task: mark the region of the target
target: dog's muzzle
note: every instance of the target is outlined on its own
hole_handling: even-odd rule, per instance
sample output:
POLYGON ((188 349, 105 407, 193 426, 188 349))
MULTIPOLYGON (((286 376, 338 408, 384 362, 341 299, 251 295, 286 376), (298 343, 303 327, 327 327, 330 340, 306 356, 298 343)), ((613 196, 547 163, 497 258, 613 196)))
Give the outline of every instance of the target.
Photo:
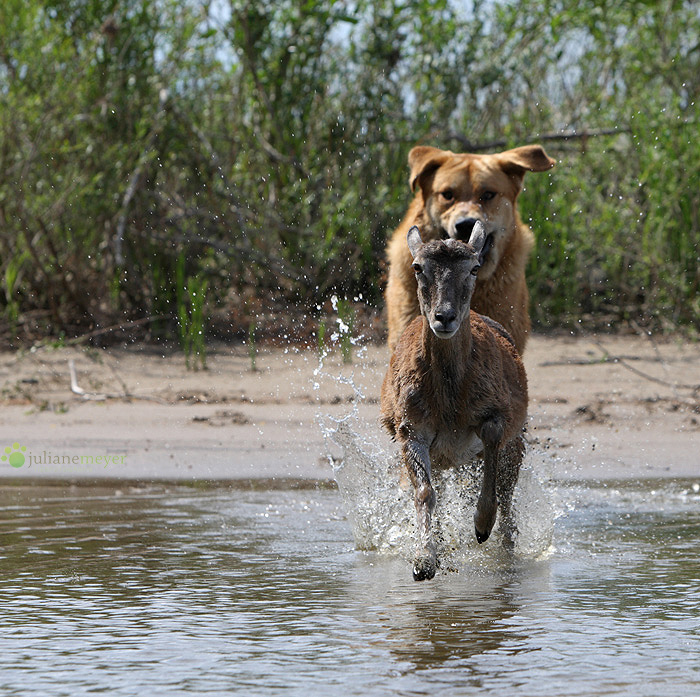
POLYGON ((455 226, 455 239, 468 242, 474 227, 474 226, 478 220, 477 218, 470 217, 460 220, 455 226))
MULTIPOLYGON (((443 239, 453 238, 461 241, 468 242, 472 233, 474 226, 479 219, 471 217, 460 220, 456 225, 454 236, 443 229, 443 239)), ((480 263, 483 264, 487 259, 494 242, 494 233, 489 233, 486 238, 480 257, 480 263)))

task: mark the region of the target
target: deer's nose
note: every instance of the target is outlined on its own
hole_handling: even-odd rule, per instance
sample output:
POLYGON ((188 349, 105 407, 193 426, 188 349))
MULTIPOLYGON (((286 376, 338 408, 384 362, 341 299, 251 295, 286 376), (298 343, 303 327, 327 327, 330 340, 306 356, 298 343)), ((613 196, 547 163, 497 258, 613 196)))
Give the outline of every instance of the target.
POLYGON ((446 327, 450 325, 456 318, 456 312, 451 308, 440 308, 435 314, 435 320, 439 322, 446 327))

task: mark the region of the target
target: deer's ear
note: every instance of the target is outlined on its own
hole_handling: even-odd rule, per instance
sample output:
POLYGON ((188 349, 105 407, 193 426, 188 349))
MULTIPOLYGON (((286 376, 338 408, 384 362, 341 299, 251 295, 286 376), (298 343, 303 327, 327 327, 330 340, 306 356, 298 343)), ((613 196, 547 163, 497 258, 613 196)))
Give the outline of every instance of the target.
POLYGON ((415 192, 418 185, 422 188, 428 177, 432 173, 448 160, 452 154, 451 152, 428 146, 416 146, 410 152, 408 158, 408 162, 411 169, 409 180, 411 190, 415 192))
POLYGON ((484 224, 480 221, 477 221, 474 226, 471 233, 468 244, 473 248, 477 255, 479 265, 482 265, 486 256, 491 248, 494 238, 487 236, 484 224))
POLYGON ((478 255, 481 255, 486 239, 486 234, 484 224, 479 219, 474 224, 468 243, 478 255))
POLYGON ((413 258, 415 258, 419 250, 423 243, 420 234, 419 228, 416 226, 412 226, 409 230, 407 236, 407 241, 409 249, 413 258))

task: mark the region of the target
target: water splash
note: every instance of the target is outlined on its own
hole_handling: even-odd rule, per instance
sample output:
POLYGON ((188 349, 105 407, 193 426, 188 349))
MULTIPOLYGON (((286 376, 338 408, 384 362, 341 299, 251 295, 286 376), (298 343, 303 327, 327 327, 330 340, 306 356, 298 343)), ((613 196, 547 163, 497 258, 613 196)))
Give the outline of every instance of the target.
MULTIPOLYGON (((416 529, 412 486, 402 471, 397 449, 394 445, 387 446, 381 442, 378 426, 364 422, 354 410, 341 419, 320 418, 325 437, 342 451, 342 458, 332 460, 334 473, 358 549, 398 555, 410 559, 415 549, 416 529)), ((491 537, 484 545, 478 545, 474 536, 473 517, 481 480, 481 462, 478 458, 458 468, 434 471, 433 480, 437 495, 437 504, 433 518, 439 555, 443 568, 453 570, 476 564, 483 568, 503 560, 498 522, 491 537)), ((514 508, 519 531, 515 552, 520 558, 541 558, 551 554, 554 522, 563 512, 555 500, 554 493, 537 471, 544 455, 531 449, 526 455, 514 496, 514 508)))

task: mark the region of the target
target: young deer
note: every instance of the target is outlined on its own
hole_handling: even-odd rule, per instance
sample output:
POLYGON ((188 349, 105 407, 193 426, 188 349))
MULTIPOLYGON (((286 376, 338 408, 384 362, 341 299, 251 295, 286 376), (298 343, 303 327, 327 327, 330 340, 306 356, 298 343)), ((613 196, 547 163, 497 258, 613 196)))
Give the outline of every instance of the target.
POLYGON ((417 227, 411 227, 407 237, 417 281, 421 314, 406 328, 396 347, 382 386, 381 397, 382 423, 402 447, 402 457, 414 487, 419 539, 413 570, 414 580, 432 579, 435 574, 437 563, 435 542, 431 530, 431 518, 437 499, 431 481, 431 467, 452 467, 478 451, 478 438, 483 446, 484 476, 474 518, 477 541, 481 544, 490 536, 500 506, 504 544, 512 546, 517 532, 511 510, 511 502, 524 451, 522 433, 527 411, 527 380, 522 362, 510 336, 499 324, 469 309, 486 235, 482 224, 477 221, 468 243, 451 239, 423 244, 417 227))

